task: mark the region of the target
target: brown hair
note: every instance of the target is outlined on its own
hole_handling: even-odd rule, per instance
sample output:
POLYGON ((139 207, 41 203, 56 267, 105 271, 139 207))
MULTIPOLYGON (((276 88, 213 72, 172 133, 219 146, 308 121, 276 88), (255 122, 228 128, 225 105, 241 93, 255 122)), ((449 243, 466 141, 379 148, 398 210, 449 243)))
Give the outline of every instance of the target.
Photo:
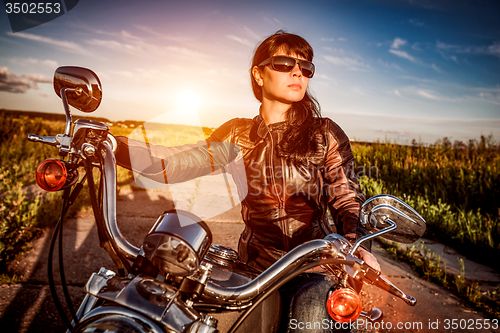
MULTIPOLYGON (((304 162, 307 156, 312 152, 317 151, 317 143, 313 138, 319 123, 316 119, 321 117, 320 107, 318 102, 309 92, 309 87, 302 100, 298 102, 294 102, 285 115, 289 125, 284 135, 284 139, 277 145, 277 155, 299 162, 304 162)), ((302 57, 312 62, 313 57, 313 50, 309 43, 300 36, 279 30, 259 44, 254 53, 250 73, 253 93, 257 100, 262 101, 262 89, 257 83, 252 73, 252 68, 280 51, 288 55, 294 54, 302 57)))

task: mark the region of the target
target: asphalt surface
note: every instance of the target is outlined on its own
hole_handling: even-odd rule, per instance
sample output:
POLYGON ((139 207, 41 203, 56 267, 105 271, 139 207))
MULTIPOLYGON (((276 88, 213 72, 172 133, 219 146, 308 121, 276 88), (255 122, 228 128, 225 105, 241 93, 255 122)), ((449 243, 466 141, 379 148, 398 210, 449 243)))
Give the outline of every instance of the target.
MULTIPOLYGON (((359 321, 353 332, 468 332, 471 329, 451 329, 452 320, 458 323, 485 323, 487 318, 464 305, 460 299, 443 288, 421 279, 407 264, 390 260, 383 250, 375 246, 374 253, 380 262, 383 274, 405 292, 416 297, 418 301, 417 306, 411 307, 395 297, 373 286, 365 286, 361 295, 365 311, 375 306, 384 312, 383 321, 371 325, 365 321, 359 321)), ((21 278, 21 283, 0 285, 0 332, 63 332, 65 328, 57 313, 49 291, 47 275, 48 250, 52 231, 47 229, 40 238, 33 242, 31 251, 25 256, 13 262, 9 269, 21 278)), ((91 274, 103 266, 114 271, 114 266, 104 250, 99 247, 95 224, 91 214, 85 212, 76 218, 67 220, 64 225, 64 258, 66 278, 73 303, 77 305, 84 297, 83 286, 91 274)), ((163 211, 173 208, 172 196, 164 191, 145 191, 132 187, 121 190, 118 199, 117 216, 123 235, 138 247, 157 218, 163 211)), ((199 203, 213 235, 213 243, 225 245, 237 249, 238 238, 243 228, 238 206, 221 214, 216 202, 199 203)), ((488 268, 480 265, 466 271, 470 278, 489 270, 488 268)), ((494 271, 480 279, 493 280, 492 284, 499 282, 498 274, 494 271)), ((176 199, 180 201, 187 200, 192 204, 197 205, 197 199, 182 197, 181 190, 176 199)), ((475 326, 474 332, 500 332, 500 329, 479 329, 475 326)), ((57 283, 59 283, 57 262, 54 269, 57 283)), ((205 195, 198 190, 198 195, 201 199, 205 195)), ((450 261, 456 261, 456 256, 451 256, 450 261)), ((59 292, 62 298, 61 288, 57 287, 59 292)), ((184 193, 188 196, 189 188, 184 193)))

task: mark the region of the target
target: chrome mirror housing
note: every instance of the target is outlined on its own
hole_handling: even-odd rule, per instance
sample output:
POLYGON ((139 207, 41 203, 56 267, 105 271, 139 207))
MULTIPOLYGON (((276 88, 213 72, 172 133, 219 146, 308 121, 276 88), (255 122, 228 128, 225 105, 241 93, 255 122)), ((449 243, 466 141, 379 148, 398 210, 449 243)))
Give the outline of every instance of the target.
POLYGON ((360 213, 360 220, 367 230, 373 233, 377 233, 387 228, 392 227, 390 231, 379 235, 386 239, 402 243, 412 243, 416 241, 422 236, 426 229, 426 222, 414 209, 396 197, 385 194, 381 194, 373 197, 367 200, 362 206, 360 213))
POLYGON ((65 87, 67 101, 69 105, 83 112, 89 113, 95 111, 98 107, 102 99, 102 89, 100 81, 97 75, 91 70, 80 67, 64 66, 57 69, 54 75, 54 79, 53 83, 56 94, 64 100, 64 98, 61 94, 61 90, 65 87))

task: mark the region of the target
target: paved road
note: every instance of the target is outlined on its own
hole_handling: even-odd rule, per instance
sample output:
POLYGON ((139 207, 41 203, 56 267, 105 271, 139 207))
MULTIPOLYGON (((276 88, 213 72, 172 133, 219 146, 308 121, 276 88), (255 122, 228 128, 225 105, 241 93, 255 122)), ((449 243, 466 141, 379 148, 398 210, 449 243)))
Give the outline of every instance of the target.
MULTIPOLYGON (((389 259, 383 250, 375 246, 374 252, 381 264, 382 270, 396 285, 406 292, 418 298, 418 305, 410 308, 400 300, 372 286, 366 286, 361 294, 365 309, 375 306, 384 311, 384 322, 368 328, 365 322, 359 324, 357 332, 460 332, 461 330, 445 330, 446 319, 485 320, 484 316, 469 309, 456 297, 443 288, 421 279, 406 265, 389 259), (407 327, 401 330, 396 329, 398 324, 407 327), (430 329, 429 324, 437 325, 437 329, 430 329)), ((32 250, 22 259, 13 263, 10 268, 21 277, 22 283, 7 285, 0 285, 0 332, 64 332, 64 327, 59 318, 52 301, 47 283, 47 256, 51 233, 49 229, 43 236, 34 242, 32 250)), ((91 216, 87 213, 66 222, 64 232, 64 248, 66 275, 73 301, 76 305, 84 296, 82 288, 88 277, 102 266, 113 269, 113 264, 104 251, 99 248, 96 229, 91 216)), ((131 190, 122 190, 118 198, 118 219, 123 234, 138 246, 158 216, 165 210, 172 208, 172 197, 163 191, 143 191, 132 188, 131 190)), ((213 233, 213 242, 236 248, 239 234, 243 228, 237 207, 231 211, 221 214, 209 213, 208 223, 213 233)), ((495 330, 474 330, 474 332, 492 332, 495 330)))

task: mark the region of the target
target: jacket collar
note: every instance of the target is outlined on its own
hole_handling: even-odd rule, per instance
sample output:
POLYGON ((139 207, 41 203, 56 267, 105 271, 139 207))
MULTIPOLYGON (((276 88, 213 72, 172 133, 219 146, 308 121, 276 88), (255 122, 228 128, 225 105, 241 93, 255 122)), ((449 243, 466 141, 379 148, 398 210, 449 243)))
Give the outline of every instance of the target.
POLYGON ((257 134, 260 138, 264 139, 267 135, 269 131, 269 129, 265 122, 260 114, 254 118, 255 124, 255 125, 257 128, 257 134))

